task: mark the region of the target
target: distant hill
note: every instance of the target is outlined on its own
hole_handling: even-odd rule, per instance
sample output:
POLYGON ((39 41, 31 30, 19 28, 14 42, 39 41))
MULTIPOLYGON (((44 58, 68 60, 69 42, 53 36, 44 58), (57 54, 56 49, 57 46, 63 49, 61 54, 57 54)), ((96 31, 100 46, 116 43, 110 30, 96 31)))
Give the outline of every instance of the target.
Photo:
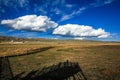
POLYGON ((17 41, 21 41, 26 40, 28 39, 22 38, 13 37, 7 36, 0 36, 0 41, 10 41, 12 40, 17 41))
POLYGON ((0 42, 7 41, 45 41, 50 39, 38 38, 21 38, 8 36, 0 36, 0 42))
MULTIPOLYGON (((18 38, 18 37, 12 37, 12 36, 2 36, 0 35, 0 42, 4 42, 4 41, 21 41, 24 42, 24 41, 41 41, 41 42, 48 42, 49 41, 50 42, 50 41, 60 41, 56 39, 45 39, 45 38, 18 38)), ((85 42, 117 42, 117 41, 97 41, 97 40, 74 40, 74 39, 68 39, 67 41, 85 41, 85 42)), ((64 40, 63 41, 64 41, 64 40)), ((66 41, 66 40, 65 40, 66 41)), ((118 42, 119 42, 119 41, 118 42)))

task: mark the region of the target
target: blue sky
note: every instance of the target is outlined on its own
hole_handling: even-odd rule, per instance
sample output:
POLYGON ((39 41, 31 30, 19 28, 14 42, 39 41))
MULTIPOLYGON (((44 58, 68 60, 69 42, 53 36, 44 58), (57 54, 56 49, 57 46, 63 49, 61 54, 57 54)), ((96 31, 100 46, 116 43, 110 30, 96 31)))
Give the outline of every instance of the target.
POLYGON ((0 0, 0 35, 7 36, 23 37, 28 38, 42 38, 69 39, 86 39, 95 40, 114 41, 120 41, 120 0, 0 0))

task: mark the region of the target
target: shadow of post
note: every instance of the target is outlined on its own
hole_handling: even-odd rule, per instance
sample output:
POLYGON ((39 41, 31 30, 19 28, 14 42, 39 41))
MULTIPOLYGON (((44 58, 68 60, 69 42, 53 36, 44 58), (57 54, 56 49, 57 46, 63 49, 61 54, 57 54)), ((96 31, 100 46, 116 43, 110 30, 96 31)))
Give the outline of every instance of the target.
POLYGON ((87 79, 83 72, 78 63, 73 62, 69 62, 68 60, 65 62, 61 62, 55 65, 50 66, 48 67, 44 67, 41 69, 34 71, 32 71, 29 73, 24 77, 20 77, 18 78, 20 79, 16 79, 19 77, 16 77, 16 76, 11 80, 16 80, 14 79, 18 80, 87 80, 87 79))
POLYGON ((13 76, 12 70, 10 66, 10 62, 8 57, 0 57, 0 80, 9 80, 14 77, 13 76))

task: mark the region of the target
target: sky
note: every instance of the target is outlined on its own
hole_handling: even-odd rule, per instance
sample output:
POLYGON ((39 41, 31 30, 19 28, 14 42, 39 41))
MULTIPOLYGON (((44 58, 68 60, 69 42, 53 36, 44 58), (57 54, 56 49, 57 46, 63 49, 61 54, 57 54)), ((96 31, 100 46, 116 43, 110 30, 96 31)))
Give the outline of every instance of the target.
POLYGON ((120 41, 120 0, 0 0, 0 35, 3 36, 9 36, 25 38, 41 38, 60 39, 66 39, 89 40, 93 40, 112 41, 120 41))

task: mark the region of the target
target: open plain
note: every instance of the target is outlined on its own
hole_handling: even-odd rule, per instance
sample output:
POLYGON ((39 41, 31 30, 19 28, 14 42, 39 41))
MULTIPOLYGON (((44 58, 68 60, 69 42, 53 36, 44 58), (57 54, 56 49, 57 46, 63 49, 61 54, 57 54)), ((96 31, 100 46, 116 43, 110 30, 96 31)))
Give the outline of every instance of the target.
MULTIPOLYGON (((39 41, 30 41, 16 44, 7 42, 1 42, 0 45, 0 54, 1 58, 5 58, 8 57, 9 61, 9 65, 10 68, 13 76, 15 76, 21 74, 21 78, 21 80, 23 76, 25 78, 26 75, 30 74, 31 71, 36 71, 42 68, 51 66, 57 64, 61 62, 69 61, 70 62, 77 62, 79 65, 85 76, 87 80, 120 80, 120 43, 118 42, 105 42, 93 41, 75 40, 41 40, 39 41), (24 73, 22 74, 20 73, 24 73)), ((3 66, 7 68, 8 66, 2 65, 4 62, 5 61, 1 60, 2 64, 0 65, 3 66)), ((69 78, 69 80, 77 80, 77 78, 69 78)), ((4 72, 3 70, 3 74, 4 76, 4 72)), ((29 78, 28 80, 30 80, 29 78)), ((64 71, 63 72, 64 74, 64 71)))

